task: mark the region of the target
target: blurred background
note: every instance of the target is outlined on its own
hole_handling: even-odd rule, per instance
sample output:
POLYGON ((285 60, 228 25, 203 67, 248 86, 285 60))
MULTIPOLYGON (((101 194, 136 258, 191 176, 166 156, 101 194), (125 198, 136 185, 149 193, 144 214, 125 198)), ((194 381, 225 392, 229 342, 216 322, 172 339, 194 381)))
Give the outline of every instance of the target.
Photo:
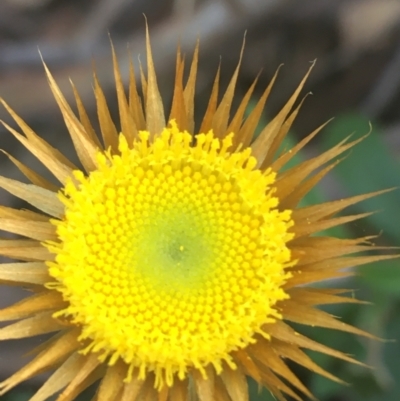
MULTIPOLYGON (((222 63, 222 86, 224 90, 237 63, 245 31, 246 43, 236 94, 239 100, 261 70, 253 101, 253 105, 280 64, 284 64, 265 111, 264 120, 268 121, 287 99, 309 67, 312 60, 318 60, 303 94, 310 92, 285 146, 289 147, 331 117, 335 118, 297 160, 311 156, 331 146, 350 134, 361 136, 370 131, 369 122, 373 125, 372 133, 303 201, 303 205, 400 185, 400 0, 88 0, 1 0, 0 5, 0 95, 43 137, 78 163, 59 112, 48 88, 38 49, 60 85, 68 100, 72 99, 70 77, 77 87, 94 122, 96 115, 92 84, 93 66, 108 97, 112 114, 117 116, 115 92, 112 73, 109 34, 116 49, 125 83, 128 75, 128 61, 131 57, 136 65, 145 58, 144 44, 145 14, 149 25, 158 80, 166 108, 170 106, 177 42, 190 61, 196 41, 200 37, 200 59, 197 90, 197 121, 204 111, 218 64, 222 63)), ((369 369, 353 366, 316 354, 311 356, 326 369, 352 385, 340 386, 296 366, 291 366, 320 401, 398 401, 400 397, 400 345, 397 341, 371 341, 336 332, 299 327, 306 335, 354 356, 375 368, 369 369)), ((400 338, 400 261, 390 261, 358 269, 357 276, 340 285, 346 288, 355 288, 357 298, 372 301, 371 305, 340 305, 327 310, 349 322, 388 340, 400 338)), ((346 237, 378 234, 378 245, 400 246, 400 190, 378 197, 364 202, 349 212, 379 211, 372 216, 333 233, 346 237)), ((23 341, 0 343, 0 380, 4 379, 29 359, 26 353, 45 339, 41 337, 23 341)), ((1 126, 0 131, 0 147, 50 179, 50 174, 1 126)), ((2 397, 1 401, 27 401, 46 377, 44 373, 2 397)), ((0 287, 0 308, 24 296, 23 290, 0 287)), ((24 179, 4 154, 0 154, 0 169, 2 176, 24 179)), ((3 191, 0 195, 2 204, 20 207, 26 206, 3 191)), ((252 401, 272 399, 266 391, 259 394, 254 383, 250 383, 252 401)), ((0 118, 11 124, 11 118, 1 108, 0 118)), ((88 400, 92 388, 79 399, 88 400)))

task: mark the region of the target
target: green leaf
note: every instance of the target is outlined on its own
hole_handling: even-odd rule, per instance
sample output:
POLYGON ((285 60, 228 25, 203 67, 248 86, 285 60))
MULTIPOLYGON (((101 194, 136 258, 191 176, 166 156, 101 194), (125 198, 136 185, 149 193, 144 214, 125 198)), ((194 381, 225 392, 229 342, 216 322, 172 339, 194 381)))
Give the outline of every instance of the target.
MULTIPOLYGON (((378 128, 374 126, 369 136, 351 150, 351 154, 336 167, 334 171, 338 176, 341 182, 351 195, 360 194, 400 186, 400 166, 383 142, 378 128)), ((356 206, 360 212, 374 211, 382 211, 369 216, 365 221, 377 228, 378 232, 382 231, 398 242, 400 238, 399 220, 400 190, 395 191, 364 201, 356 206)), ((368 119, 358 114, 348 114, 340 117, 333 121, 321 135, 322 144, 325 149, 330 148, 353 132, 352 140, 361 137, 370 131, 368 119)))
POLYGON ((400 299, 400 262, 397 258, 393 260, 388 260, 384 262, 378 262, 369 264, 359 268, 360 276, 360 280, 375 290, 386 296, 395 296, 400 299))

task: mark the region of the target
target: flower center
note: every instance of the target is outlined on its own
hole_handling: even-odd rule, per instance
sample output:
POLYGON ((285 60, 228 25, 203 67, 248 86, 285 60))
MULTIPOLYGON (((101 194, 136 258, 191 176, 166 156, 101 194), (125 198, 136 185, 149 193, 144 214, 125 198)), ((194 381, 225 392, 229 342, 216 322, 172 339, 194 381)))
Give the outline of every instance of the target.
POLYGON ((186 292, 203 285, 207 275, 211 273, 211 267, 217 255, 213 238, 220 229, 213 220, 209 218, 191 203, 190 197, 189 199, 172 201, 173 205, 163 208, 158 205, 154 205, 155 210, 151 210, 149 220, 140 226, 138 235, 136 239, 137 247, 131 257, 130 264, 136 267, 137 273, 144 277, 151 278, 152 283, 161 290, 186 292))
POLYGON ((254 341, 254 333, 263 333, 262 326, 280 317, 274 307, 277 301, 287 298, 282 286, 290 275, 285 270, 290 264, 290 252, 286 244, 293 236, 287 232, 292 224, 289 211, 282 212, 277 209, 278 201, 273 195, 274 172, 255 170, 255 161, 250 155, 250 150, 230 153, 231 137, 220 140, 214 138, 212 132, 198 135, 194 146, 191 135, 180 132, 173 121, 152 143, 147 132, 141 132, 138 140, 129 148, 124 136, 120 135, 119 156, 98 152, 98 168, 86 177, 80 172, 75 172, 75 181, 69 181, 60 197, 65 205, 65 219, 55 222, 60 243, 47 245, 56 255, 55 262, 49 262, 50 273, 58 282, 53 286, 62 293, 69 306, 61 312, 82 328, 81 338, 90 344, 83 352, 98 352, 112 364, 120 357, 130 366, 129 381, 133 368, 138 368, 142 378, 151 370, 156 374, 156 386, 172 385, 175 374, 183 378, 192 366, 202 371, 210 363, 220 372, 223 360, 234 366, 230 353, 254 341))

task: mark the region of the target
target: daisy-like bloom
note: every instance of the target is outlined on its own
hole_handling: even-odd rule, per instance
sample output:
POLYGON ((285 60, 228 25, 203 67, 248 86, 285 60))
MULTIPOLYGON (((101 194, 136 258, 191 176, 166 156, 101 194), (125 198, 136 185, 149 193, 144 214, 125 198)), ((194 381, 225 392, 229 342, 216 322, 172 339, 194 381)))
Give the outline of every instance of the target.
POLYGON ((248 401, 247 377, 251 377, 283 401, 285 394, 301 400, 296 390, 309 398, 313 396, 285 364, 288 359, 333 380, 341 381, 311 361, 303 349, 315 350, 357 364, 351 357, 318 343, 294 331, 289 322, 329 328, 362 335, 369 335, 316 308, 317 305, 358 301, 343 295, 344 290, 313 288, 315 282, 351 275, 342 269, 392 256, 348 256, 370 248, 369 238, 343 239, 313 235, 320 231, 358 219, 366 215, 335 217, 336 213, 377 193, 299 208, 297 203, 337 164, 337 157, 357 143, 345 140, 320 155, 281 172, 287 163, 321 130, 321 126, 289 151, 277 152, 300 108, 293 108, 308 74, 279 113, 254 140, 255 130, 276 75, 249 116, 243 117, 255 85, 251 86, 232 118, 230 114, 239 64, 220 102, 218 98, 218 71, 205 115, 195 133, 194 100, 198 54, 196 47, 187 82, 183 83, 184 62, 178 50, 172 109, 166 120, 147 36, 147 77, 142 73, 142 97, 138 94, 132 65, 130 70, 129 95, 125 95, 115 52, 113 58, 120 119, 120 131, 112 121, 102 89, 94 76, 94 89, 102 139, 96 135, 79 96, 74 87, 79 118, 74 114, 47 68, 46 73, 83 168, 75 167, 63 154, 42 139, 3 101, 23 135, 4 123, 7 129, 54 174, 60 183, 57 187, 17 160, 8 156, 32 183, 28 184, 1 177, 0 187, 34 206, 38 212, 0 207, 0 229, 25 237, 21 239, 0 239, 0 254, 18 261, 0 266, 0 283, 28 287, 34 294, 0 311, 0 321, 15 321, 0 330, 0 340, 24 338, 46 333, 55 334, 35 351, 33 360, 0 384, 0 395, 42 371, 54 372, 30 401, 43 401, 57 392, 59 401, 72 400, 93 382, 100 381, 95 400, 248 401))

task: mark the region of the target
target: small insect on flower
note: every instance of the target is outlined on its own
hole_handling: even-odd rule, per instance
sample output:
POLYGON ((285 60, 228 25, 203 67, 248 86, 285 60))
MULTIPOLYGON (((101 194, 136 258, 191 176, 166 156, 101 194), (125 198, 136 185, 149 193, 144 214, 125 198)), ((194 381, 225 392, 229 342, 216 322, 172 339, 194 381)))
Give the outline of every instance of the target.
POLYGON ((295 332, 291 322, 340 330, 364 336, 370 335, 318 309, 316 305, 357 302, 340 289, 313 288, 315 282, 351 275, 347 267, 385 259, 392 255, 347 256, 370 248, 369 238, 343 239, 313 234, 364 217, 360 215, 334 216, 347 207, 385 191, 304 207, 298 203, 337 163, 336 158, 359 141, 344 140, 324 153, 290 168, 283 168, 323 127, 318 128, 289 151, 277 153, 301 106, 293 108, 310 71, 276 117, 253 138, 276 74, 248 117, 244 117, 254 84, 230 118, 240 61, 222 98, 218 103, 219 70, 204 117, 195 133, 194 106, 198 51, 196 47, 187 82, 183 83, 184 62, 178 51, 172 107, 167 120, 158 87, 147 33, 147 78, 142 74, 142 97, 138 93, 132 64, 130 68, 129 93, 126 97, 116 56, 113 48, 114 71, 120 118, 120 128, 111 119, 105 97, 96 77, 93 81, 102 138, 96 135, 75 87, 74 91, 79 117, 74 113, 45 65, 50 87, 61 111, 83 169, 79 169, 61 153, 35 134, 6 102, 1 101, 23 133, 3 123, 8 130, 53 173, 59 184, 58 188, 14 158, 10 158, 32 183, 26 184, 0 176, 0 187, 37 208, 31 211, 0 207, 0 229, 25 238, 0 240, 0 253, 17 261, 0 265, 0 283, 32 287, 33 295, 0 311, 0 321, 15 321, 0 329, 0 340, 18 339, 53 332, 52 338, 37 350, 33 360, 0 384, 0 395, 45 370, 53 372, 30 401, 44 401, 56 393, 59 401, 72 400, 91 384, 99 380, 96 401, 168 400, 173 401, 248 400, 247 376, 266 387, 279 401, 287 395, 300 401, 297 391, 312 399, 312 394, 290 370, 285 360, 291 360, 334 381, 340 380, 314 363, 303 350, 310 349, 357 364, 352 358, 295 332))

